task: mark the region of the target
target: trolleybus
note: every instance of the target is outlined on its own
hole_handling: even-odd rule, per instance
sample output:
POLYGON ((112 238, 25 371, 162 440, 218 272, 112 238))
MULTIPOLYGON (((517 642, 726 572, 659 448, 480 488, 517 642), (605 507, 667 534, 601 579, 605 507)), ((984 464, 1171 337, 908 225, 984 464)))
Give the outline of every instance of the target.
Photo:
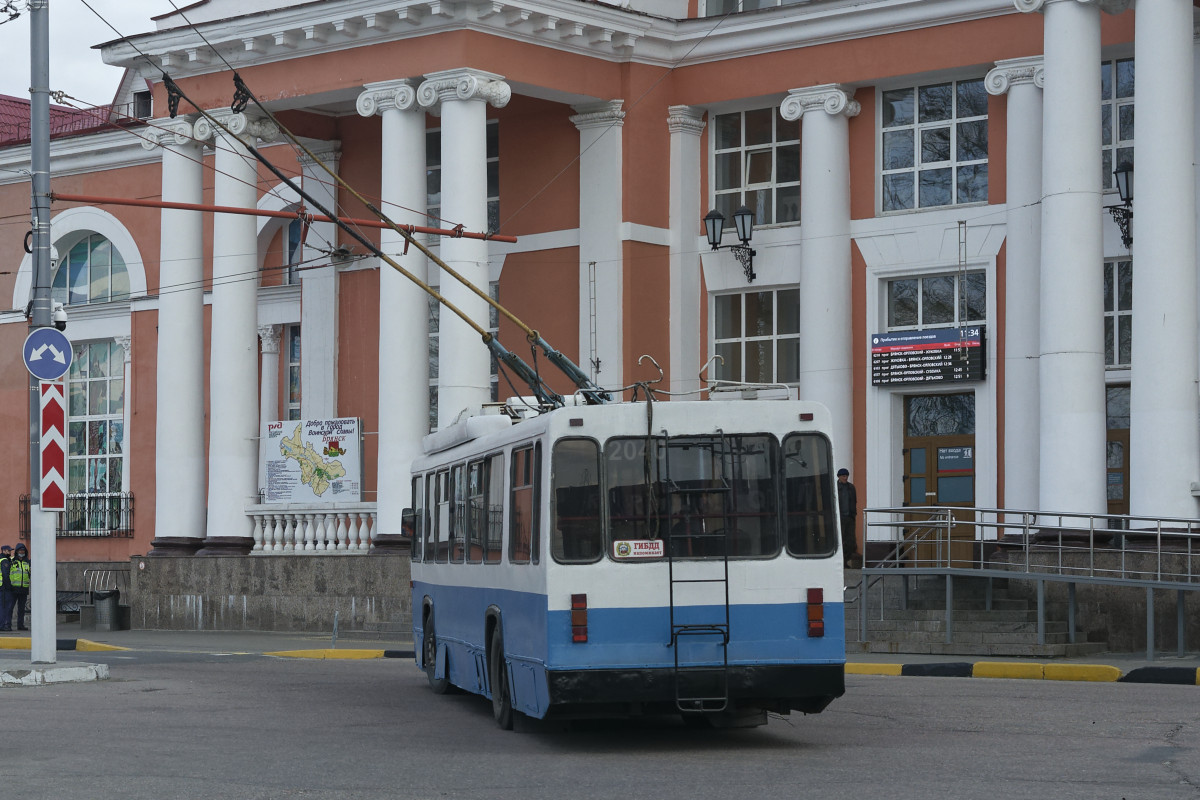
POLYGON ((515 412, 476 416, 425 438, 425 453, 413 466, 412 600, 416 659, 436 693, 453 685, 490 698, 497 723, 510 729, 516 712, 536 718, 678 712, 688 721, 730 725, 763 724, 768 712, 819 712, 844 691, 845 645, 839 527, 829 413, 822 405, 796 400, 740 400, 569 405, 526 418, 515 412))

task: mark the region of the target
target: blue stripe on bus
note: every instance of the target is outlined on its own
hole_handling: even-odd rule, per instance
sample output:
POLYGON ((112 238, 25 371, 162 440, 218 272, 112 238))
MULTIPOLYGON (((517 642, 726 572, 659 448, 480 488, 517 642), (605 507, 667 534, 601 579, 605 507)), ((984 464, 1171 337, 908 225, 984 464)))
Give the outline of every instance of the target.
MULTIPOLYGON (((418 643, 423 632, 420 610, 425 596, 434 600, 434 618, 438 641, 447 647, 450 681, 466 690, 486 695, 486 609, 493 605, 500 609, 505 650, 510 663, 514 707, 532 716, 544 716, 548 707, 545 670, 648 668, 673 668, 676 655, 670 646, 670 609, 663 607, 633 608, 588 608, 588 643, 571 642, 570 611, 549 611, 546 595, 493 588, 445 587, 414 581, 413 594, 414 622, 418 643)), ((824 603, 825 637, 808 638, 806 604, 779 604, 731 605, 728 657, 730 664, 841 664, 845 662, 844 609, 841 603, 824 603)), ((679 652, 681 664, 721 663, 718 635, 682 636, 679 652)), ((725 623, 723 606, 677 607, 676 624, 702 625, 725 623)))

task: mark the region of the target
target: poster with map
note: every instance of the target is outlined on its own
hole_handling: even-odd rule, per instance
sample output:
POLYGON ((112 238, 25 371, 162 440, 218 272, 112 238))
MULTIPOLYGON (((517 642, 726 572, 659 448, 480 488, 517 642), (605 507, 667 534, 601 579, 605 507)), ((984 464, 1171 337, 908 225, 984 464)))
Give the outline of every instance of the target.
POLYGON ((325 420, 298 420, 269 422, 264 425, 260 441, 260 478, 264 503, 355 503, 361 501, 362 454, 361 439, 361 422, 357 417, 325 420))

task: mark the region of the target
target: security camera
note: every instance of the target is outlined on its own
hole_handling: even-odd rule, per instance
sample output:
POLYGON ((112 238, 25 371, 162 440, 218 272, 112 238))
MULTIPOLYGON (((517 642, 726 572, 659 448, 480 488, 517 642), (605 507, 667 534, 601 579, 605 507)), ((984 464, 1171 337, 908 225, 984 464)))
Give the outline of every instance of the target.
POLYGON ((52 307, 52 320, 55 327, 61 331, 65 330, 67 323, 67 315, 63 303, 55 301, 52 307))

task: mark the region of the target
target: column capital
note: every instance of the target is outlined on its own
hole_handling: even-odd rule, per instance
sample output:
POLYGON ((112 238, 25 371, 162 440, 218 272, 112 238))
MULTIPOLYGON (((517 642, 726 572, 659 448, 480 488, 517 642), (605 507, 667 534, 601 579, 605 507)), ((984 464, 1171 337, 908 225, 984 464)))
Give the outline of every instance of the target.
POLYGON ((308 152, 301 151, 297 156, 297 162, 303 167, 311 167, 320 163, 332 166, 335 170, 340 161, 341 153, 341 141, 320 140, 315 142, 306 142, 308 152))
POLYGON ((364 91, 357 97, 356 110, 360 116, 369 117, 390 110, 408 111, 417 108, 416 92, 410 80, 405 79, 364 84, 364 91))
POLYGON ((1032 84, 1039 88, 1044 88, 1044 59, 1040 56, 997 61, 995 67, 986 74, 985 81, 985 87, 989 94, 996 95, 1006 94, 1014 85, 1032 84))
POLYGON ((1018 11, 1027 13, 1042 12, 1046 6, 1056 2, 1075 2, 1087 5, 1095 5, 1102 10, 1110 14, 1119 14, 1129 9, 1133 5, 1133 0, 1014 0, 1015 7, 1018 11))
POLYGON ((132 343, 131 336, 127 335, 123 336, 115 336, 113 341, 122 348, 124 361, 128 364, 131 360, 132 350, 132 343))
POLYGON ((282 325, 276 324, 258 326, 258 333, 261 343, 261 352, 265 354, 279 354, 279 349, 282 325))
POLYGON ((504 108, 511 98, 511 89, 501 75, 466 68, 429 73, 425 76, 426 80, 421 83, 417 91, 417 100, 421 107, 429 109, 443 102, 455 100, 463 101, 476 100, 488 103, 495 108, 504 108))
POLYGON ((568 118, 580 130, 597 127, 609 127, 613 125, 622 126, 626 113, 622 109, 624 99, 577 105, 572 107, 577 113, 568 118))
POLYGON ((786 121, 800 121, 806 112, 821 109, 830 115, 852 117, 857 116, 861 110, 860 104, 853 99, 854 89, 850 89, 837 84, 828 84, 800 89, 789 90, 788 95, 781 105, 781 114, 786 121))
POLYGON ((279 137, 278 127, 265 117, 254 116, 244 113, 236 113, 223 108, 210 111, 195 123, 194 129, 195 137, 203 142, 220 135, 228 135, 217 123, 225 126, 231 134, 243 142, 252 144, 255 139, 270 143, 279 137))
POLYGON ((704 109, 685 105, 668 106, 668 129, 671 134, 680 133, 686 133, 699 136, 705 127, 704 109))
POLYGON ((149 151, 159 147, 182 146, 191 143, 202 145, 202 141, 196 139, 194 129, 194 116, 187 117, 165 118, 148 121, 148 126, 143 135, 142 144, 143 148, 149 151))

